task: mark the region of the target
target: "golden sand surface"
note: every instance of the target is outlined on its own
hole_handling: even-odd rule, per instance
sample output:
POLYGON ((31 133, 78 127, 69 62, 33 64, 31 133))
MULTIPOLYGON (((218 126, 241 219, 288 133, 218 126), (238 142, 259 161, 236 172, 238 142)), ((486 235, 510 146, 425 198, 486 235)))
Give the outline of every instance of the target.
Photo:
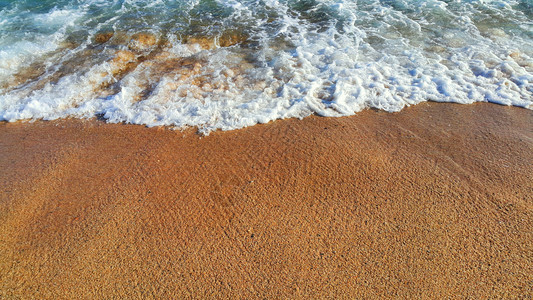
POLYGON ((119 124, 109 124, 95 120, 72 120, 0 123, 0 298, 106 299, 113 298, 338 298, 384 297, 421 298, 531 298, 533 294, 533 111, 490 104, 465 105, 425 103, 394 113, 367 110, 352 117, 334 118, 311 117, 276 121, 239 130, 200 136, 192 129, 184 131, 119 124))

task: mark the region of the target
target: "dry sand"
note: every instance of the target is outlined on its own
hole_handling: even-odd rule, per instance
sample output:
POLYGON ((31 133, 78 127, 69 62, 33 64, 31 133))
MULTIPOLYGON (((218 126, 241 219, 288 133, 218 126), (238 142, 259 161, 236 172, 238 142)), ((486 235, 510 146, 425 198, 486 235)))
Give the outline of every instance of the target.
POLYGON ((310 117, 303 120, 284 120, 229 132, 216 132, 203 138, 191 130, 185 132, 131 125, 106 124, 100 121, 69 120, 46 122, 0 124, 0 298, 110 298, 114 297, 199 298, 288 298, 417 297, 528 298, 533 296, 533 111, 490 104, 463 105, 430 103, 418 105, 393 114, 369 110, 347 118, 310 117))

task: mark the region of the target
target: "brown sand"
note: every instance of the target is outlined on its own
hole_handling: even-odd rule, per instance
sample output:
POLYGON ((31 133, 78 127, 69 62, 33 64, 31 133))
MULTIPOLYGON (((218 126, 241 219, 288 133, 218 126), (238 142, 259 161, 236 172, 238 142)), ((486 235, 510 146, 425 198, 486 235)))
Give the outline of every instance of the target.
POLYGON ((367 110, 349 118, 313 118, 285 120, 229 132, 217 132, 202 138, 191 130, 184 132, 131 125, 114 125, 96 121, 65 121, 0 124, 0 298, 50 298, 173 297, 215 298, 224 297, 253 298, 333 298, 391 296, 432 298, 455 297, 518 297, 531 299, 533 292, 533 115, 531 110, 487 104, 461 105, 432 103, 415 106, 395 114, 367 110))

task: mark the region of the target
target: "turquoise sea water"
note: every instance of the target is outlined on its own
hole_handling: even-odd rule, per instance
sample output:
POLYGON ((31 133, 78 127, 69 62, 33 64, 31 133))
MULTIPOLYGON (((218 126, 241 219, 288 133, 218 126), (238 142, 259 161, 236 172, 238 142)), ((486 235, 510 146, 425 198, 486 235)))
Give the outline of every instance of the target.
POLYGON ((88 118, 98 116, 112 122, 126 122, 149 125, 196 126, 205 132, 216 129, 233 129, 282 118, 307 116, 314 113, 325 116, 351 115, 368 107, 394 111, 425 101, 471 103, 480 101, 533 108, 533 1, 433 1, 273 0, 118 1, 0 1, 0 120, 49 119, 68 117, 88 118))

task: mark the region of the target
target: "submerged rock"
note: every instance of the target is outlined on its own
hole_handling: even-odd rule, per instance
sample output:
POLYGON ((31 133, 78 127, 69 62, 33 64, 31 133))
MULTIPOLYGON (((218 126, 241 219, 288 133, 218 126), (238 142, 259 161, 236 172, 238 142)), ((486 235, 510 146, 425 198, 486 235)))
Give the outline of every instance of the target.
POLYGON ((123 63, 131 61, 135 59, 135 55, 133 52, 126 50, 120 50, 118 51, 117 51, 113 60, 113 62, 118 63, 123 63))
POLYGON ((128 46, 131 50, 138 51, 145 51, 150 49, 156 45, 158 40, 156 36, 150 33, 137 33, 132 36, 128 46))
POLYGON ((198 44, 203 50, 209 50, 214 49, 218 47, 228 47, 244 43, 248 40, 248 36, 241 33, 231 32, 226 32, 219 36, 212 37, 206 36, 189 36, 182 39, 183 43, 191 45, 198 44))
POLYGON ((107 42, 113 37, 114 33, 115 32, 102 32, 104 33, 99 33, 95 35, 94 40, 94 42, 98 44, 102 44, 107 42))

